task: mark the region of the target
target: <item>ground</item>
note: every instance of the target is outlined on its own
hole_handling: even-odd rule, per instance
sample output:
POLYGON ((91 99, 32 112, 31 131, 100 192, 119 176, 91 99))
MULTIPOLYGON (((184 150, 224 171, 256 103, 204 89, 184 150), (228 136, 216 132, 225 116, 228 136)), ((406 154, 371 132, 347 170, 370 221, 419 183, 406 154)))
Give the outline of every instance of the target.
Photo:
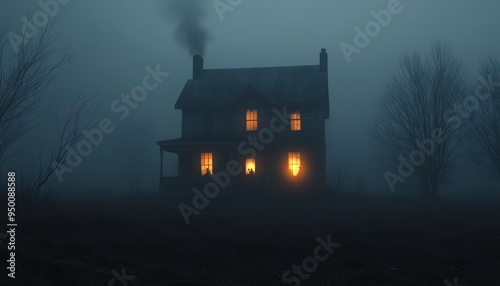
MULTIPOLYGON (((349 285, 353 286, 376 285, 425 285, 458 286, 500 285, 500 203, 492 202, 423 201, 415 199, 379 198, 341 194, 304 197, 264 196, 240 196, 225 194, 210 200, 210 204, 197 215, 192 215, 190 224, 186 225, 178 209, 179 202, 192 203, 192 195, 169 194, 165 195, 148 195, 118 199, 102 199, 96 202, 39 203, 35 205, 20 205, 16 210, 18 217, 16 264, 16 279, 7 279, 5 272, 0 279, 0 285, 187 285, 349 285), (282 281, 282 274, 312 256, 319 245, 318 239, 327 240, 329 235, 332 242, 340 244, 306 279, 286 284, 282 281), (121 282, 118 278, 124 270, 129 277, 121 282)), ((2 257, 8 257, 3 240, 2 257)))

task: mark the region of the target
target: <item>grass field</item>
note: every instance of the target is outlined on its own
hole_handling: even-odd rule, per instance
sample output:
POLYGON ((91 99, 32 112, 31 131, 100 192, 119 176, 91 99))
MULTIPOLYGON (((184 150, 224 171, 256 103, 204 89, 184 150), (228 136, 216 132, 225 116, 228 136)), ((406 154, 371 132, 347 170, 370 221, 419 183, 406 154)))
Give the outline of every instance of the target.
MULTIPOLYGON (((148 195, 111 200, 87 201, 30 205, 22 205, 17 208, 18 222, 16 261, 16 279, 7 279, 5 272, 0 281, 2 285, 267 285, 299 285, 295 283, 284 284, 282 274, 312 256, 320 238, 325 239, 329 236, 340 246, 305 279, 300 279, 300 285, 383 285, 419 286, 430 285, 459 286, 500 285, 500 206, 494 202, 480 202, 426 201, 392 198, 377 198, 346 195, 326 195, 311 197, 255 196, 222 195, 211 200, 207 208, 191 218, 191 223, 187 226, 178 209, 179 202, 191 203, 191 195, 148 195), (129 277, 122 283, 112 271, 121 276, 123 268, 129 277)), ((2 241, 2 257, 7 258, 6 247, 2 241)))

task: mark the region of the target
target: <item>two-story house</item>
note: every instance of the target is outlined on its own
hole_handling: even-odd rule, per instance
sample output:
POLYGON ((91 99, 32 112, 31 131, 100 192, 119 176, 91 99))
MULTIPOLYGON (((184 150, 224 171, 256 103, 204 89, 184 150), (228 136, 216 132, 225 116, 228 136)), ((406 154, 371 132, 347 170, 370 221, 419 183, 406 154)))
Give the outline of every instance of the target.
POLYGON ((322 48, 318 65, 253 68, 221 69, 204 69, 204 59, 200 56, 193 56, 193 79, 187 81, 175 105, 176 109, 182 110, 182 138, 157 142, 161 152, 160 187, 166 189, 177 187, 185 189, 200 185, 221 171, 231 168, 229 186, 240 188, 282 188, 297 186, 311 188, 322 187, 325 183, 326 152, 325 147, 325 122, 329 117, 328 60, 327 51, 322 48), (178 177, 174 178, 163 176, 164 151, 178 154, 178 177))

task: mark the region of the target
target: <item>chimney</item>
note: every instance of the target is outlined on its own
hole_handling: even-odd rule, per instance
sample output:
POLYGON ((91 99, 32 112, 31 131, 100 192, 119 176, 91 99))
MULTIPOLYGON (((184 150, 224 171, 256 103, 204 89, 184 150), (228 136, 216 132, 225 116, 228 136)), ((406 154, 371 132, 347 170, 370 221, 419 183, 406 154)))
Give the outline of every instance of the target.
POLYGON ((199 55, 195 55, 193 58, 193 80, 197 80, 201 78, 203 69, 204 67, 204 58, 199 55))
POLYGON ((328 55, 326 51, 326 49, 321 49, 320 58, 320 72, 323 73, 328 73, 328 55))

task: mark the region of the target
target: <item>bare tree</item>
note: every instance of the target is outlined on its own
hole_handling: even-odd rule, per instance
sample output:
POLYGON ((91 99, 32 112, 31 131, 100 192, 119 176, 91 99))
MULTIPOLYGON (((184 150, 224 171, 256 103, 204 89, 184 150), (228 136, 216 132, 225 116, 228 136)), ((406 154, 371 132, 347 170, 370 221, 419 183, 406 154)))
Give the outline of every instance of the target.
POLYGON ((84 131, 94 126, 95 111, 97 106, 93 102, 96 96, 92 95, 80 96, 74 101, 61 124, 57 117, 58 137, 57 143, 51 149, 49 156, 43 156, 44 143, 41 147, 37 159, 32 160, 33 169, 22 172, 21 200, 32 201, 38 198, 38 196, 43 192, 49 200, 53 194, 53 190, 50 189, 50 180, 53 176, 59 164, 64 161, 72 159, 70 151, 79 141, 84 131))
MULTIPOLYGON (((439 188, 449 175, 457 154, 457 150, 462 139, 459 132, 463 124, 458 124, 449 119, 456 104, 463 100, 467 91, 467 79, 465 69, 460 60, 453 55, 451 48, 436 43, 427 56, 417 53, 404 57, 400 64, 400 70, 387 85, 385 94, 378 102, 380 114, 370 131, 373 138, 395 152, 407 158, 407 162, 411 162, 413 170, 418 176, 419 183, 425 197, 436 197, 439 188)), ((403 176, 398 175, 399 182, 404 182, 403 176)))
MULTIPOLYGON (((47 95, 46 90, 53 82, 57 74, 58 69, 70 61, 69 51, 65 49, 61 50, 54 49, 53 45, 56 38, 52 33, 55 21, 53 21, 40 31, 37 37, 28 41, 24 39, 20 44, 17 53, 8 49, 8 38, 5 31, 0 31, 0 159, 1 166, 9 156, 5 154, 15 142, 36 126, 36 114, 43 109, 41 103, 47 95)), ((20 198, 27 200, 34 200, 44 189, 49 196, 48 184, 56 169, 53 162, 60 162, 68 157, 68 152, 81 136, 83 131, 91 126, 94 118, 84 118, 90 114, 95 115, 95 108, 92 102, 95 96, 79 96, 68 111, 67 115, 62 122, 57 121, 59 136, 57 144, 51 147, 48 156, 44 156, 44 144, 42 144, 38 157, 31 162, 32 169, 23 169, 21 181, 22 182, 20 198)))
POLYGON ((33 115, 41 109, 40 102, 45 96, 45 92, 53 81, 59 68, 70 60, 68 50, 56 50, 52 48, 55 38, 52 34, 53 21, 48 26, 40 31, 36 39, 21 42, 18 53, 8 50, 8 40, 5 31, 0 31, 0 149, 0 163, 4 162, 7 149, 28 131, 34 127, 35 119, 33 115))
MULTIPOLYGON (((486 175, 500 181, 500 87, 490 87, 489 93, 489 97, 482 101, 477 112, 471 118, 471 139, 474 150, 474 160, 479 166, 481 171, 486 175)), ((480 74, 484 79, 497 80, 497 83, 500 82, 500 61, 492 57, 489 61, 481 65, 480 74)))

